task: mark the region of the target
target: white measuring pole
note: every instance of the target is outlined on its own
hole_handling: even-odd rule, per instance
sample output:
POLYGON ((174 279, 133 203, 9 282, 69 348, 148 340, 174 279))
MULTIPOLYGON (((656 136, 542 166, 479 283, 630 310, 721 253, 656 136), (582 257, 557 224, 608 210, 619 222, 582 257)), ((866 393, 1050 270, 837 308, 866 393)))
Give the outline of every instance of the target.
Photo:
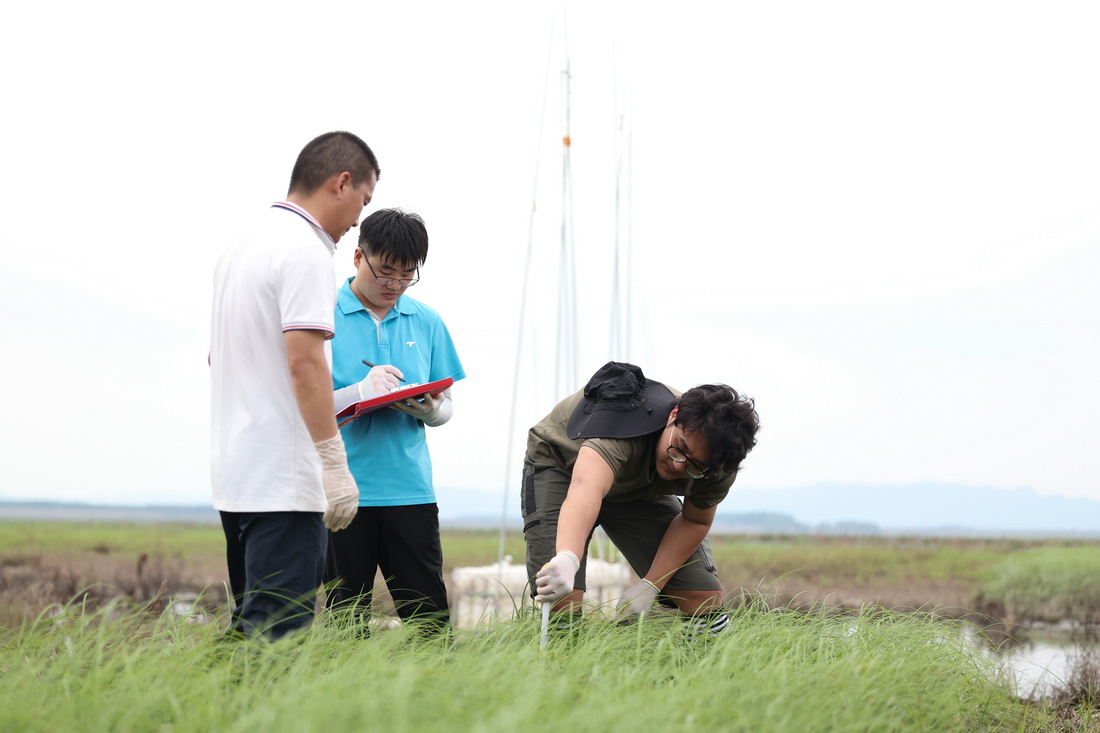
POLYGON ((551 602, 542 602, 542 617, 540 643, 540 650, 544 650, 547 646, 548 641, 549 623, 550 618, 551 602))

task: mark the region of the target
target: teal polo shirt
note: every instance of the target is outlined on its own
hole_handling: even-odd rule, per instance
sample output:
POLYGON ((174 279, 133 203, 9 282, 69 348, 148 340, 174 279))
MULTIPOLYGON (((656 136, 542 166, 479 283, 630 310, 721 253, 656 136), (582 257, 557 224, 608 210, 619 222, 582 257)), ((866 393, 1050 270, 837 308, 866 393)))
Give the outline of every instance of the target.
MULTIPOLYGON (((400 369, 408 383, 424 383, 450 377, 456 382, 464 378, 465 374, 448 330, 437 311, 404 294, 378 325, 350 289, 350 277, 338 291, 335 312, 335 337, 331 340, 334 387, 338 389, 361 381, 371 369, 362 363, 364 359, 378 365, 390 364, 400 369)), ((365 415, 340 428, 346 448, 349 466, 360 490, 360 506, 395 506, 434 503, 436 499, 424 423, 413 417, 389 407, 365 415)))

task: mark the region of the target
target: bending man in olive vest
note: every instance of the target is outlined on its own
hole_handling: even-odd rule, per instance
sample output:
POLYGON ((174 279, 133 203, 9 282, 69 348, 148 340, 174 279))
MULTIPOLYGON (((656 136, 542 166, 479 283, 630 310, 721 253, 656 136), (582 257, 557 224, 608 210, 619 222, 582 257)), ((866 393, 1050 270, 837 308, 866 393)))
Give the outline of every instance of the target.
POLYGON ((699 632, 719 633, 730 621, 721 606, 723 592, 707 537, 718 504, 725 498, 747 453, 755 446, 759 422, 753 401, 724 384, 705 384, 681 393, 648 378, 634 365, 609 362, 592 377, 585 389, 562 401, 529 432, 521 498, 528 567, 534 601, 554 603, 553 611, 578 613, 584 593, 587 546, 595 526, 601 526, 641 579, 621 596, 616 615, 622 620, 644 615, 658 601, 696 619, 699 632))

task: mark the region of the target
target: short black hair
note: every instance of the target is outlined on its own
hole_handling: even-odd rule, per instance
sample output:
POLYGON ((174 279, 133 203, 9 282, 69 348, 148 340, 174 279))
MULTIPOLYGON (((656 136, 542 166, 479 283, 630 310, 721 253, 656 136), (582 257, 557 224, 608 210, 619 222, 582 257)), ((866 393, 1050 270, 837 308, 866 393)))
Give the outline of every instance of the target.
POLYGON ((674 424, 682 426, 686 431, 699 432, 705 439, 709 449, 708 466, 725 472, 738 470, 742 461, 756 444, 756 434, 760 426, 754 400, 741 394, 726 384, 704 384, 688 390, 680 399, 674 424))
POLYGON ((292 171, 288 193, 313 194, 332 176, 347 171, 351 176, 353 186, 357 187, 370 180, 372 172, 376 181, 380 176, 380 169, 375 155, 363 140, 352 133, 344 131, 334 131, 317 136, 301 150, 292 171))
POLYGON ((411 264, 418 267, 426 261, 428 250, 428 236, 424 221, 419 215, 394 208, 377 210, 369 215, 360 226, 359 245, 367 255, 378 255, 384 263, 396 264, 411 264))

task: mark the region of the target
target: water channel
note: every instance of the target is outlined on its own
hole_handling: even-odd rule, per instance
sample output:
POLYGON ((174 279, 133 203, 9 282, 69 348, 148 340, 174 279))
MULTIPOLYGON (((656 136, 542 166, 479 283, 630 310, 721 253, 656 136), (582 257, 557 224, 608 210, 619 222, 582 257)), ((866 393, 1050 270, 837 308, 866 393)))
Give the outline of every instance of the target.
POLYGON ((1064 683, 1071 675, 1075 661, 1083 650, 1074 642, 1072 630, 1069 624, 1033 625, 1028 628, 1026 634, 1020 634, 1022 641, 1017 644, 1003 646, 999 649, 993 648, 987 641, 983 641, 977 629, 964 627, 964 634, 971 639, 977 649, 997 664, 1000 673, 1008 682, 1014 693, 1022 699, 1046 696, 1064 687, 1064 683))

